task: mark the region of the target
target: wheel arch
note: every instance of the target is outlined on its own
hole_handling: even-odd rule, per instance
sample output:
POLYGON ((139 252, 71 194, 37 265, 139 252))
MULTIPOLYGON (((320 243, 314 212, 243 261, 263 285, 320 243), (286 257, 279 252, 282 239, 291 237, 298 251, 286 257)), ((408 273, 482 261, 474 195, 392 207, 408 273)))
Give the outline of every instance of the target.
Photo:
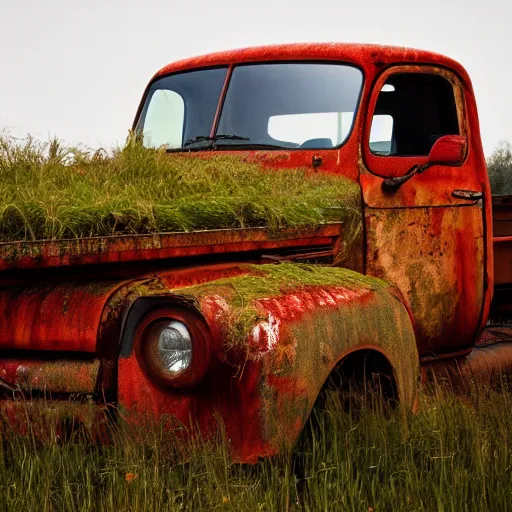
MULTIPOLYGON (((342 370, 349 370, 353 373, 365 373, 364 364, 369 365, 368 371, 385 374, 389 379, 391 397, 412 410, 417 409, 417 395, 419 372, 419 360, 412 322, 406 307, 392 288, 372 291, 371 296, 364 301, 352 301, 343 305, 334 311, 321 308, 309 314, 315 318, 313 325, 327 324, 325 330, 317 336, 310 336, 307 341, 297 339, 297 345, 302 344, 306 356, 297 356, 291 369, 287 372, 290 379, 294 380, 294 386, 282 375, 279 367, 268 364, 264 376, 264 386, 272 389, 263 393, 263 411, 272 411, 272 415, 263 417, 267 439, 281 446, 294 444, 305 426, 318 399, 334 374, 342 370), (323 364, 314 352, 318 348, 320 353, 330 351, 332 356, 323 364), (345 332, 335 330, 339 322, 349 323, 345 332), (332 335, 328 340, 322 336, 327 330, 332 335)), ((302 350, 297 346, 298 354, 302 350)))
POLYGON ((353 376, 357 383, 362 379, 369 377, 371 373, 379 373, 390 379, 390 398, 400 401, 400 393, 397 382, 397 373, 387 354, 381 347, 373 345, 368 345, 355 348, 344 354, 325 379, 322 389, 326 388, 334 374, 341 374, 348 382, 353 376))

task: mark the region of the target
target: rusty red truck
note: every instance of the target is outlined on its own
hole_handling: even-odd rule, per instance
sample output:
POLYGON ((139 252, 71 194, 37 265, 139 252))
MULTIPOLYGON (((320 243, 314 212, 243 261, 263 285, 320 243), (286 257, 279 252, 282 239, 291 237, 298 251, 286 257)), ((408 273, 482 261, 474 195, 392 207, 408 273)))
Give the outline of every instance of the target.
POLYGON ((472 364, 475 370, 496 371, 509 356, 512 274, 512 206, 507 195, 493 200, 481 142, 475 97, 469 76, 460 63, 427 51, 372 45, 330 44, 296 44, 228 51, 176 62, 161 69, 150 81, 136 114, 133 130, 146 146, 200 160, 220 154, 234 155, 277 174, 290 167, 343 176, 351 185, 352 215, 349 222, 337 222, 335 208, 328 223, 274 230, 266 226, 58 240, 11 241, 0 244, 0 373, 3 407, 16 410, 16 391, 30 390, 32 403, 48 398, 77 415, 108 403, 121 410, 128 421, 144 416, 170 415, 207 433, 220 417, 225 427, 233 460, 251 462, 296 442, 320 393, 333 371, 365 380, 376 374, 387 377, 386 391, 408 407, 415 408, 420 374, 433 365, 472 364))

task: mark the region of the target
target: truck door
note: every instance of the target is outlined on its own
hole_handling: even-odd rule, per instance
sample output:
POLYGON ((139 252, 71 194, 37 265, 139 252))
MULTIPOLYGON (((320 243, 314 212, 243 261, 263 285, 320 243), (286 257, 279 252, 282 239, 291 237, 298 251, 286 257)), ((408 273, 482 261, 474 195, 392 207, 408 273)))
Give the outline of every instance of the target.
POLYGON ((462 351, 471 345, 478 330, 484 297, 485 249, 482 199, 482 185, 477 177, 478 155, 470 142, 470 127, 467 120, 464 90, 457 76, 450 71, 430 66, 396 66, 385 71, 376 82, 369 101, 368 116, 363 130, 361 172, 360 176, 364 202, 366 237, 366 273, 386 279, 397 285, 410 305, 414 315, 420 356, 434 356, 462 351), (461 135, 468 141, 465 159, 459 166, 435 165, 391 190, 382 185, 386 178, 403 176, 417 164, 426 164, 432 144, 443 135, 461 135))

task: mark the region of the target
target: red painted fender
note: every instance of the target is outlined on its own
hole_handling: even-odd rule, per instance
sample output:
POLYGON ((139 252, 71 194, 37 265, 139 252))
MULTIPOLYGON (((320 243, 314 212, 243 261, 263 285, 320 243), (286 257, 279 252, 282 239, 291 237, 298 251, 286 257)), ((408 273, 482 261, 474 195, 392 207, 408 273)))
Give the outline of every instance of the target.
POLYGON ((193 424, 205 433, 216 427, 216 418, 220 417, 224 424, 234 460, 248 462, 277 453, 281 446, 294 444, 326 379, 335 366, 347 355, 357 350, 373 349, 383 354, 392 366, 401 403, 411 407, 415 405, 419 368, 417 348, 410 316, 395 290, 382 281, 339 268, 286 264, 276 265, 238 265, 213 274, 213 279, 205 283, 183 285, 183 274, 168 273, 159 275, 154 300, 146 309, 154 311, 160 307, 190 307, 201 313, 210 331, 208 370, 203 380, 193 389, 164 388, 143 370, 135 351, 130 349, 130 336, 125 334, 118 366, 118 399, 129 420, 135 421, 146 415, 158 418, 168 413, 186 425, 193 424))

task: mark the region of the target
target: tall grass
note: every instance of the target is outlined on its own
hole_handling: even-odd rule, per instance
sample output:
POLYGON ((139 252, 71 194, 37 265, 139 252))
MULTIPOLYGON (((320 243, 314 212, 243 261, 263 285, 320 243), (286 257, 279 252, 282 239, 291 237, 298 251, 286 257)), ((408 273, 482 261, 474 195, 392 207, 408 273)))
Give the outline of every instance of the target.
POLYGON ((327 220, 344 220, 356 214, 359 197, 357 185, 346 178, 299 169, 271 171, 237 157, 206 154, 166 154, 165 150, 146 149, 136 140, 129 140, 125 147, 115 149, 108 153, 104 151, 89 152, 63 146, 56 140, 43 144, 30 139, 21 143, 5 136, 0 138, 0 241, 70 238, 119 234, 267 226, 274 228, 289 226, 318 224, 327 220))
POLYGON ((439 392, 434 397, 423 396, 420 413, 412 415, 398 409, 390 413, 364 411, 357 416, 345 411, 337 398, 331 397, 327 409, 318 415, 315 429, 299 443, 294 452, 261 462, 251 467, 230 464, 225 442, 215 442, 196 445, 189 460, 185 464, 174 461, 177 443, 173 433, 160 428, 118 432, 115 443, 102 447, 80 442, 59 443, 56 437, 41 445, 34 443, 30 436, 21 436, 11 431, 3 432, 0 462, 0 505, 4 511, 40 510, 93 511, 217 510, 276 511, 296 510, 319 511, 466 511, 470 510, 497 511, 512 509, 512 393, 479 390, 462 400, 439 392))

